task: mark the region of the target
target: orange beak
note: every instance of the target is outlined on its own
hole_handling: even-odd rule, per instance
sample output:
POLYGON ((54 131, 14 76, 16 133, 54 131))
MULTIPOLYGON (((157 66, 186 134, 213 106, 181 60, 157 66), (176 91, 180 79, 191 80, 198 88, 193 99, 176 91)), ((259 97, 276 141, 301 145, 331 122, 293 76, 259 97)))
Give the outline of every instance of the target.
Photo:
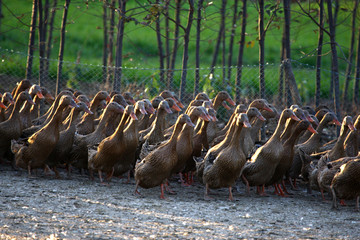
POLYGON ((332 122, 333 123, 338 126, 342 125, 341 124, 337 119, 333 119, 332 122))
POLYGON ((138 119, 133 111, 132 113, 131 111, 130 116, 133 120, 138 120, 138 119))
POLYGON ((130 98, 129 101, 133 104, 137 103, 136 102, 133 98, 130 98))
POLYGON ((259 120, 264 121, 266 121, 266 119, 261 115, 259 115, 257 116, 259 120))
POLYGON ((181 110, 178 105, 174 104, 172 107, 172 109, 178 112, 182 111, 181 110))
POLYGON ((46 99, 54 100, 54 97, 49 93, 48 92, 45 96, 46 99))
POLYGON ((306 129, 309 131, 313 133, 317 133, 317 131, 313 128, 311 124, 310 124, 308 128, 306 129))
POLYGON ((226 100, 230 105, 235 106, 236 105, 234 101, 230 98, 227 98, 226 100))
POLYGON ((291 119, 295 120, 296 121, 300 121, 300 120, 294 113, 292 116, 291 114, 291 119))
POLYGON ((39 91, 35 94, 41 99, 45 98, 44 97, 43 94, 39 91))
POLYGON ((0 100, 0 108, 6 109, 7 108, 0 100))
POLYGON ((349 129, 353 131, 353 130, 357 130, 356 129, 352 123, 349 123, 348 125, 349 129))
POLYGON ((251 126, 250 122, 249 121, 245 121, 244 120, 243 125, 245 128, 250 128, 251 126))
POLYGON ((224 102, 223 100, 222 105, 225 109, 230 110, 231 108, 227 105, 225 101, 224 102))
POLYGON ((266 106, 262 109, 269 112, 273 112, 274 111, 270 108, 266 106))

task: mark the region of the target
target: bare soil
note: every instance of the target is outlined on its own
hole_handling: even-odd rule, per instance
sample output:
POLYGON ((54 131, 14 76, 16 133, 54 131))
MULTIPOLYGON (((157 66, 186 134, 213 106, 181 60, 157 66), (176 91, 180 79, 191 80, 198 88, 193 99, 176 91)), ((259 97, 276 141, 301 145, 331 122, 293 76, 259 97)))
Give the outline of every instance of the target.
POLYGON ((273 188, 267 189, 268 197, 258 197, 253 189, 250 195, 246 195, 243 183, 238 183, 239 191, 234 188, 233 193, 236 200, 232 202, 228 201, 228 189, 212 190, 211 195, 214 199, 208 202, 203 199, 204 187, 197 182, 191 187, 182 187, 175 178, 170 181, 170 185, 177 195, 166 194, 167 200, 159 200, 160 188, 140 189, 142 196, 134 196, 134 179, 127 185, 124 179, 114 178, 109 185, 101 185, 98 179, 92 181, 85 175, 74 173, 67 179, 65 171, 61 171, 62 179, 55 179, 53 175, 47 176, 40 171, 37 176, 29 178, 25 171, 14 171, 8 166, 0 165, 0 239, 135 239, 149 238, 160 239, 166 238, 175 239, 238 239, 242 238, 255 239, 360 239, 360 213, 355 211, 355 201, 347 201, 348 206, 340 206, 340 210, 332 210, 329 196, 329 202, 322 202, 319 192, 312 195, 307 194, 304 186, 300 185, 298 191, 292 191, 293 195, 283 198, 272 194, 273 188))

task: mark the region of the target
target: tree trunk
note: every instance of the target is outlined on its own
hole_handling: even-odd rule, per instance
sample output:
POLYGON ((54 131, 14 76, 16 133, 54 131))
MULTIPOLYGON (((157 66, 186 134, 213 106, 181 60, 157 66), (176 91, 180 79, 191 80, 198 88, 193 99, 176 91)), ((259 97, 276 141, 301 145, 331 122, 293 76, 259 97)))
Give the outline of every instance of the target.
MULTIPOLYGON (((158 12, 156 18, 157 16, 156 23, 156 33, 158 46, 159 62, 159 72, 160 72, 159 76, 159 80, 161 84, 161 87, 165 87, 164 76, 164 59, 163 46, 161 36, 160 17, 160 12, 158 12)), ((155 4, 159 4, 159 0, 157 0, 155 4)))
POLYGON ((223 88, 225 88, 227 86, 228 82, 226 78, 226 54, 225 33, 225 11, 226 9, 224 7, 224 28, 222 32, 221 42, 222 44, 222 80, 223 88))
POLYGON ((122 55, 123 43, 124 27, 125 23, 124 19, 126 10, 126 0, 119 0, 120 16, 119 15, 118 29, 116 47, 116 55, 115 72, 113 88, 114 91, 120 91, 121 86, 122 70, 122 55))
MULTIPOLYGON (((283 1, 284 7, 284 56, 283 54, 284 59, 288 59, 290 62, 290 69, 291 67, 291 57, 290 36, 290 24, 291 18, 290 14, 291 8, 291 4, 290 0, 285 0, 283 1)), ((287 107, 289 107, 292 103, 292 98, 298 99, 296 98, 299 96, 293 96, 294 91, 293 93, 292 89, 297 89, 295 78, 291 78, 287 77, 285 79, 285 85, 286 97, 287 107), (295 86, 290 86, 290 84, 295 84, 295 86)), ((300 105, 302 104, 300 103, 296 103, 300 105)), ((298 94, 298 91, 297 93, 294 94, 298 94)))
POLYGON ((259 17, 258 21, 259 33, 259 92, 260 98, 265 98, 265 56, 264 58, 265 50, 265 42, 264 23, 264 0, 259 0, 259 17))
POLYGON ((54 21, 56 12, 57 0, 54 0, 51 9, 51 14, 49 23, 47 25, 49 26, 48 35, 46 43, 46 51, 45 49, 46 55, 44 70, 44 74, 43 75, 44 79, 49 79, 49 59, 51 55, 52 46, 51 48, 52 40, 52 36, 54 25, 54 21))
POLYGON ((319 13, 319 23, 321 27, 319 27, 319 34, 317 51, 316 66, 316 81, 315 100, 315 106, 318 107, 320 103, 320 99, 321 81, 321 64, 322 54, 323 36, 323 32, 322 28, 324 25, 323 12, 324 14, 324 5, 323 0, 319 0, 319 8, 320 6, 319 13))
POLYGON ((175 22, 174 39, 174 44, 171 59, 170 68, 168 72, 168 78, 167 87, 169 90, 173 90, 173 78, 175 66, 177 52, 179 35, 179 27, 181 23, 180 18, 181 4, 181 0, 176 0, 175 18, 175 22))
POLYGON ((180 93, 180 97, 181 101, 185 101, 184 100, 186 89, 186 80, 187 74, 188 54, 188 49, 190 33, 193 19, 194 7, 194 5, 193 0, 188 0, 189 6, 188 22, 184 33, 184 46, 182 62, 182 71, 181 78, 180 93))
POLYGON ((33 57, 34 48, 35 36, 36 24, 37 14, 38 4, 38 0, 33 0, 33 6, 32 11, 31 24, 29 38, 28 49, 28 53, 26 67, 26 79, 30 80, 31 78, 32 73, 33 57))
MULTIPOLYGON (((333 28, 334 41, 335 41, 336 31, 337 17, 339 9, 339 1, 337 0, 335 0, 335 7, 333 19, 333 23, 332 23, 334 27, 333 28)), ((334 89, 335 73, 333 72, 331 72, 331 76, 330 89, 330 98, 334 97, 333 96, 334 89)), ((332 63, 333 65, 333 62, 332 63)), ((332 67, 333 69, 333 66, 332 67)))
POLYGON ((59 50, 58 65, 57 73, 56 90, 56 96, 60 91, 60 87, 61 89, 63 85, 62 78, 62 70, 63 56, 65 44, 65 33, 66 23, 69 5, 70 4, 70 0, 65 0, 64 10, 63 14, 61 27, 60 44, 59 50))
MULTIPOLYGON (((284 51, 285 45, 285 31, 283 31, 282 41, 281 48, 280 64, 279 71, 279 77, 278 94, 278 98, 277 100, 279 105, 284 105, 281 107, 287 107, 288 105, 286 93, 285 94, 285 99, 283 99, 284 93, 283 95, 284 87, 284 79, 285 81, 284 74, 284 66, 283 62, 284 58, 285 50, 284 51)), ((287 89, 286 87, 285 89, 287 89)))
POLYGON ((339 96, 339 83, 338 66, 338 62, 336 45, 335 38, 335 27, 333 19, 332 12, 331 0, 327 0, 328 14, 329 23, 330 37, 331 46, 332 58, 332 71, 334 75, 334 79, 333 84, 334 84, 333 88, 334 94, 334 100, 335 112, 339 120, 340 119, 341 119, 340 105, 339 96))
POLYGON ((247 0, 243 0, 242 13, 242 19, 241 30, 240 43, 238 56, 237 63, 236 85, 236 103, 239 104, 240 104, 240 99, 241 91, 240 93, 241 81, 242 72, 243 58, 243 54, 245 42, 246 25, 247 11, 247 0))
POLYGON ((115 16, 115 9, 116 1, 114 0, 111 1, 110 14, 110 22, 109 31, 108 38, 109 36, 108 43, 108 55, 107 64, 108 68, 107 69, 106 88, 108 90, 110 90, 111 87, 110 87, 113 80, 113 77, 114 69, 112 68, 113 64, 113 48, 114 36, 115 16))
POLYGON ((354 7, 352 13, 352 23, 351 30, 352 28, 351 34, 351 38, 349 51, 348 62, 346 70, 344 87, 344 91, 342 97, 342 103, 343 107, 345 107, 348 99, 348 92, 349 82, 351 81, 351 77, 353 66, 354 45, 355 43, 356 25, 356 21, 357 11, 359 0, 356 0, 354 4, 354 7))
POLYGON ((167 68, 166 74, 167 78, 169 76, 168 73, 169 75, 168 71, 170 67, 170 32, 168 15, 169 13, 169 1, 171 0, 166 0, 165 3, 165 8, 164 12, 165 18, 165 52, 166 70, 167 68))
POLYGON ((108 29, 107 25, 108 23, 107 14, 108 4, 108 0, 104 0, 103 7, 103 47, 103 62, 102 71, 103 69, 102 79, 103 83, 106 83, 107 73, 107 67, 108 49, 108 29))
POLYGON ((230 36, 229 44, 228 63, 228 67, 227 78, 229 82, 231 78, 232 66, 233 48, 233 46, 234 41, 236 26, 237 28, 238 13, 238 0, 235 0, 234 3, 234 9, 232 21, 231 35, 230 36))
POLYGON ((45 1, 45 5, 43 9, 42 0, 38 0, 38 10, 39 20, 38 26, 39 55, 39 80, 38 84, 43 87, 44 81, 44 77, 45 63, 46 59, 45 61, 46 33, 46 26, 48 14, 47 14, 49 2, 48 0, 45 1))
POLYGON ((222 0, 222 5, 220 11, 221 17, 220 24, 220 28, 218 34, 217 40, 215 48, 212 62, 211 66, 210 75, 212 76, 214 72, 218 55, 223 34, 224 28, 225 30, 225 14, 226 0, 222 0))
POLYGON ((357 108, 360 101, 359 100, 359 88, 360 70, 360 27, 358 30, 358 44, 357 48, 356 63, 356 71, 354 83, 353 94, 353 103, 357 108))
POLYGON ((200 71, 200 43, 201 23, 201 13, 203 6, 203 0, 199 0, 198 5, 197 14, 197 18, 196 37, 196 44, 195 63, 195 75, 194 92, 193 97, 195 98, 196 96, 199 92, 200 71))
POLYGON ((300 95, 296 84, 296 80, 292 70, 291 64, 291 60, 289 59, 285 59, 283 62, 284 67, 285 79, 286 79, 285 81, 289 83, 289 90, 290 88, 292 98, 292 102, 300 106, 302 105, 300 95))

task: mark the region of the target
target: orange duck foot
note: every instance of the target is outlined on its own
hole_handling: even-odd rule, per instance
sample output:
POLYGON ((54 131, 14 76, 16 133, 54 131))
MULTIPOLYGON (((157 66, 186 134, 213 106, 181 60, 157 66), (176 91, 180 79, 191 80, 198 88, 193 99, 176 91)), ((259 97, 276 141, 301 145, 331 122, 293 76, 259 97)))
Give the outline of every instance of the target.
POLYGON ((341 199, 340 201, 340 205, 344 206, 348 206, 347 205, 344 200, 345 199, 341 199))
POLYGON ((162 184, 160 185, 161 191, 160 199, 166 199, 164 195, 164 184, 162 184))

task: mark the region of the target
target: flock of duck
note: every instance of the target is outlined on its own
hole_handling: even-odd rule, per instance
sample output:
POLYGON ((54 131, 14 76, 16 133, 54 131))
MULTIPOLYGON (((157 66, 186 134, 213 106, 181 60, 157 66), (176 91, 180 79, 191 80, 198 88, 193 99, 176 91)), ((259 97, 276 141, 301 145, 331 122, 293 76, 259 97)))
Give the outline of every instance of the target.
POLYGON ((190 185, 194 182, 193 175, 197 175, 198 180, 205 185, 205 198, 210 200, 209 189, 229 188, 229 199, 233 201, 232 188, 238 179, 244 182, 248 193, 251 186, 255 186, 259 195, 266 195, 264 188, 273 184, 276 195, 287 196, 286 180, 294 190, 299 177, 307 183, 308 191, 315 190, 330 192, 333 197, 333 207, 337 207, 337 197, 342 205, 346 199, 356 199, 356 209, 359 209, 360 181, 359 138, 360 116, 353 122, 352 116, 345 116, 341 124, 333 112, 325 106, 315 109, 294 105, 279 112, 275 107, 263 99, 256 99, 247 106, 242 103, 236 106, 229 94, 223 90, 211 101, 206 93, 199 93, 186 109, 172 92, 165 90, 152 100, 146 99, 135 101, 130 93, 125 93, 100 91, 90 100, 83 92, 67 89, 60 92, 55 99, 44 87, 33 85, 27 80, 22 80, 12 91, 1 94, 0 110, 0 153, 1 163, 11 163, 13 167, 26 169, 31 177, 32 170, 40 168, 47 172, 51 170, 60 178, 57 168, 66 167, 69 175, 72 168, 87 169, 92 179, 96 172, 101 182, 110 181, 113 176, 120 176, 127 173, 128 181, 133 173, 136 182, 135 193, 140 195, 139 188, 152 188, 160 185, 161 191, 160 197, 164 199, 164 191, 171 192, 168 179, 175 174, 179 174, 182 185, 190 185), (218 123, 216 111, 222 106, 230 110, 229 104, 235 107, 231 116, 222 129, 218 123), (324 130, 332 125, 341 125, 339 137, 331 140, 324 130), (259 131, 263 128, 269 134, 269 139, 259 147, 259 131), (46 113, 40 116, 44 100, 50 105, 46 113))

